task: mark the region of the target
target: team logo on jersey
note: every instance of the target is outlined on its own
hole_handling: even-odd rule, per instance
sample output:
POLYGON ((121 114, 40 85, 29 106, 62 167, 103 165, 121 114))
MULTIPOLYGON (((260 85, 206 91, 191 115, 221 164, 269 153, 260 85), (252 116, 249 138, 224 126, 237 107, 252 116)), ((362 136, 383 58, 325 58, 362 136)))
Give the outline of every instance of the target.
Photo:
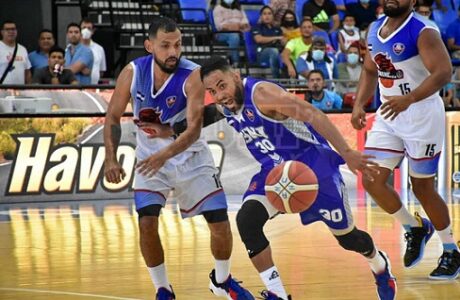
POLYGON ((176 100, 176 96, 171 96, 167 98, 166 101, 167 106, 170 108, 175 104, 176 100))
POLYGON ((332 101, 326 101, 326 106, 329 108, 331 108, 333 105, 332 101))
POLYGON ((378 67, 378 74, 380 82, 385 88, 390 88, 394 85, 394 80, 398 80, 404 78, 404 74, 403 70, 399 70, 395 67, 387 53, 378 52, 374 57, 374 60, 378 67))
MULTIPOLYGON (((161 124, 161 117, 162 111, 160 111, 156 108, 147 107, 140 110, 138 114, 139 118, 132 121, 136 124, 134 125, 140 126, 139 124, 140 122, 161 124)), ((138 127, 148 134, 153 134, 156 132, 155 131, 148 127, 142 126, 143 127, 138 127)))
POLYGON ((254 112, 250 109, 245 109, 245 113, 247 117, 250 121, 254 121, 255 117, 254 112))
POLYGON ((403 54, 401 53, 404 52, 405 48, 405 45, 401 43, 398 42, 398 43, 393 44, 393 52, 397 55, 403 54))

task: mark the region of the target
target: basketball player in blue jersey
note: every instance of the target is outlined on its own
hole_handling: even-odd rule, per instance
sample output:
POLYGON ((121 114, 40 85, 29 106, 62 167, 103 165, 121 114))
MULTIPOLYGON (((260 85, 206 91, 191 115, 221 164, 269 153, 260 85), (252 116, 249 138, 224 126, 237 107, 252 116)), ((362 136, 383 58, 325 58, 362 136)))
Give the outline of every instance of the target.
POLYGON ((255 174, 243 198, 243 204, 237 215, 238 230, 252 262, 268 290, 262 293, 263 298, 268 300, 289 299, 283 285, 277 269, 273 262, 270 245, 263 231, 264 224, 279 213, 266 199, 264 187, 266 177, 272 168, 286 160, 297 160, 306 164, 318 175, 319 191, 317 199, 310 208, 300 214, 302 223, 306 225, 316 221, 323 221, 329 228, 342 247, 347 250, 355 251, 365 256, 369 263, 376 280, 378 296, 382 300, 395 299, 396 289, 395 279, 391 272, 390 262, 386 254, 376 248, 369 234, 355 227, 347 199, 347 193, 338 166, 346 162, 352 172, 361 171, 367 176, 373 177, 373 169, 369 167, 371 157, 350 149, 341 135, 325 114, 305 101, 301 101, 295 96, 274 83, 249 77, 242 80, 237 72, 233 71, 224 58, 213 57, 200 69, 201 77, 205 86, 217 104, 222 107, 222 111, 229 125, 242 135, 251 154, 262 165, 259 173, 255 174), (326 141, 330 141, 339 153, 333 151, 326 141))
POLYGON ((444 201, 436 191, 434 182, 445 134, 445 114, 443 102, 438 92, 451 79, 452 69, 450 59, 436 26, 429 20, 413 12, 414 0, 384 0, 384 11, 386 16, 371 24, 367 38, 369 50, 364 62, 351 121, 355 129, 361 130, 366 125, 366 117, 363 107, 374 91, 378 80, 382 104, 377 112, 375 122, 367 137, 365 153, 375 155, 379 173, 372 182, 364 178, 363 185, 380 207, 400 221, 406 231, 405 236, 407 246, 404 258, 404 267, 411 268, 418 264, 422 258, 426 244, 436 230, 442 242, 444 250, 437 267, 428 277, 432 279, 454 279, 460 274, 460 254, 452 233, 448 209, 444 201), (398 195, 390 186, 386 184, 388 177, 405 155, 409 162, 409 173, 413 191, 430 219, 421 218, 417 213, 413 217, 402 204, 398 195))
POLYGON ((104 175, 110 183, 118 183, 126 175, 117 159, 116 153, 121 137, 120 119, 130 100, 133 108, 134 121, 137 125, 136 136, 137 140, 136 155, 138 162, 134 180, 134 194, 136 209, 139 215, 140 247, 153 283, 157 291, 156 300, 176 299, 166 273, 163 250, 158 232, 158 217, 169 193, 173 188, 183 218, 202 214, 207 221, 211 234, 211 250, 215 260, 215 268, 210 275, 210 288, 216 295, 236 300, 255 299, 250 293, 239 285, 230 275, 230 258, 232 250, 232 235, 227 214, 226 198, 218 179, 217 173, 211 153, 205 141, 199 138, 201 128, 204 97, 204 88, 200 79, 198 65, 181 57, 181 33, 175 22, 168 18, 157 18, 149 27, 149 38, 145 42, 145 48, 151 54, 134 60, 123 69, 117 81, 116 87, 108 108, 104 130, 104 139, 106 150, 104 175), (176 139, 168 135, 154 138, 155 126, 159 127, 163 124, 173 124, 186 118, 188 126, 184 133, 176 139))

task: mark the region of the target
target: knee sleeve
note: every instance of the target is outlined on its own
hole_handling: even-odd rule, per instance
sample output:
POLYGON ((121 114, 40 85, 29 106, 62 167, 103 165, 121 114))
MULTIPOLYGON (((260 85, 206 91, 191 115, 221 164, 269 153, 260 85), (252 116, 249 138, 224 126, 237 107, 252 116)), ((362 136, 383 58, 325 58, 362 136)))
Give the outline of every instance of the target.
POLYGON ((260 202, 253 200, 249 200, 244 203, 238 213, 236 219, 240 236, 248 252, 250 258, 255 256, 269 246, 269 242, 263 232, 263 227, 268 219, 268 213, 265 208, 260 202))
POLYGON ((229 220, 228 219, 227 209, 216 209, 218 210, 206 211, 202 213, 208 224, 209 223, 216 223, 221 222, 229 220))
POLYGON ((140 208, 141 209, 137 210, 139 219, 145 216, 152 216, 159 217, 162 206, 158 204, 152 204, 154 205, 150 205, 140 208))
POLYGON ((372 239, 370 235, 366 232, 360 230, 355 227, 352 231, 347 234, 339 236, 335 236, 339 243, 344 249, 357 252, 367 257, 373 252, 374 248, 374 244, 372 239))

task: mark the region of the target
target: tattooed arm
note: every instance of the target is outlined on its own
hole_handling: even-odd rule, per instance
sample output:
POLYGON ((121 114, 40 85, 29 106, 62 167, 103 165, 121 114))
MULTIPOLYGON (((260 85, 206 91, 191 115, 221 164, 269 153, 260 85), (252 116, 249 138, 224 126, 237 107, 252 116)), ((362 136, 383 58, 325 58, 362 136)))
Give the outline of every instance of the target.
POLYGON ((116 152, 120 142, 121 136, 121 132, 120 119, 125 110, 130 99, 130 87, 133 74, 133 70, 131 65, 127 65, 120 74, 117 80, 116 86, 107 111, 104 127, 104 141, 106 154, 104 168, 104 174, 107 180, 112 183, 119 183, 126 176, 125 172, 117 160, 116 152))

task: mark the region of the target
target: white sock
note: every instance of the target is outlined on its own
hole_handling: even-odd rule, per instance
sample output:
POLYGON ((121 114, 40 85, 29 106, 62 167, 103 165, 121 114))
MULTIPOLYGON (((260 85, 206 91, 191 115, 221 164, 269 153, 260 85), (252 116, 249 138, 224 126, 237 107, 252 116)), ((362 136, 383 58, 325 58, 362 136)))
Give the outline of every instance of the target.
POLYGON ((459 250, 456 244, 456 242, 453 236, 451 225, 450 225, 445 228, 445 229, 440 231, 436 231, 442 242, 444 250, 449 251, 456 250, 458 251, 459 250))
POLYGON ((385 270, 386 264, 384 259, 380 254, 378 251, 378 250, 375 246, 375 249, 376 253, 374 257, 370 258, 371 257, 366 257, 372 271, 376 274, 378 274, 385 270))
POLYGON ((230 260, 215 260, 215 274, 217 283, 222 283, 226 281, 230 274, 230 260))
POLYGON ((283 299, 287 299, 287 294, 282 283, 279 273, 275 265, 272 267, 260 273, 259 274, 264 284, 268 290, 274 293, 279 297, 283 299))
POLYGON ((153 268, 147 267, 150 274, 151 279, 154 285, 157 290, 162 287, 163 287, 171 291, 170 284, 167 277, 165 265, 164 263, 153 268))
POLYGON ((402 225, 406 231, 410 231, 410 227, 416 227, 420 226, 420 225, 418 221, 414 216, 409 213, 407 209, 403 206, 397 211, 391 215, 398 220, 402 225))

